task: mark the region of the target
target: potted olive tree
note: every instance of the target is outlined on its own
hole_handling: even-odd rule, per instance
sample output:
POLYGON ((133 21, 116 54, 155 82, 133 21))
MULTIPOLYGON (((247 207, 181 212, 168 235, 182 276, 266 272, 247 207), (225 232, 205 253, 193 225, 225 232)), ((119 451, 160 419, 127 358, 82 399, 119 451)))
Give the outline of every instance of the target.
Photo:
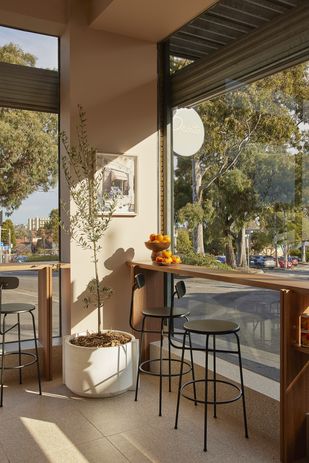
POLYGON ((104 196, 102 186, 104 171, 97 169, 96 156, 96 149, 91 146, 88 140, 86 119, 84 110, 79 105, 78 110, 79 119, 77 127, 77 143, 71 146, 65 133, 59 134, 65 150, 62 160, 63 171, 67 182, 71 200, 74 204, 71 213, 66 204, 62 204, 62 210, 68 215, 69 221, 68 227, 61 223, 63 228, 77 244, 90 253, 93 264, 93 278, 89 282, 82 296, 85 307, 97 310, 97 328, 94 332, 78 333, 64 337, 63 347, 63 368, 64 382, 68 388, 78 395, 94 397, 101 397, 119 394, 134 386, 135 373, 137 360, 137 345, 134 336, 125 332, 102 329, 102 317, 104 302, 112 296, 112 289, 104 286, 99 273, 99 257, 103 247, 103 237, 110 223, 115 207, 117 198, 104 196))

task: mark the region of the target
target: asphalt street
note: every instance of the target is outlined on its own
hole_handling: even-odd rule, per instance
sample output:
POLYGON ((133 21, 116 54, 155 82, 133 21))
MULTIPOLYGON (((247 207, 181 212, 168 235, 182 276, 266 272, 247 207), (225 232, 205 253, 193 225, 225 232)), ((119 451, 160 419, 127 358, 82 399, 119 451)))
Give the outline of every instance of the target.
MULTIPOLYGON (((15 290, 11 290, 3 291, 3 303, 20 302, 34 304, 37 308, 38 300, 38 272, 34 271, 22 271, 18 272, 2 272, 0 276, 16 276, 19 280, 19 287, 15 290)), ((53 272, 53 309, 52 318, 53 336, 59 335, 59 272, 53 272)), ((21 317, 21 323, 22 327, 21 330, 23 339, 33 339, 32 330, 32 323, 30 315, 24 313, 21 317)), ((17 340, 17 330, 15 328, 6 335, 6 340, 10 342, 17 340)), ((8 326, 13 325, 17 316, 13 316, 7 317, 7 322, 8 326)), ((38 328, 37 317, 37 310, 35 310, 36 328, 38 328)))

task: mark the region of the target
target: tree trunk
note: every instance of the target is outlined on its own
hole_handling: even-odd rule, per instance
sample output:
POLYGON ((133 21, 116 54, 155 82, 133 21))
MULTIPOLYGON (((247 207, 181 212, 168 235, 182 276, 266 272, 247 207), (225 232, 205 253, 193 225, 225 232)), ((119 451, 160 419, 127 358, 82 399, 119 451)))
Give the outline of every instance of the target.
POLYGON ((238 267, 240 265, 241 249, 241 235, 240 232, 237 236, 236 240, 235 238, 236 252, 236 261, 238 267))
POLYGON ((204 244, 204 235, 203 224, 199 223, 197 226, 194 233, 194 249, 196 253, 205 255, 204 244))
MULTIPOLYGON (((202 207, 202 196, 201 192, 202 184, 202 174, 200 169, 199 162, 193 158, 192 161, 192 200, 193 204, 198 204, 202 207)), ((205 255, 204 244, 204 234, 203 223, 199 223, 195 229, 193 233, 193 247, 195 252, 201 254, 205 255)))
POLYGON ((247 267, 246 245, 246 239, 245 230, 245 226, 243 226, 240 233, 239 240, 239 247, 238 266, 241 267, 247 267))
POLYGON ((228 232, 226 235, 227 242, 226 243, 226 263, 234 268, 236 267, 236 262, 234 250, 233 246, 232 237, 228 232))
POLYGON ((301 261, 302 263, 306 263, 306 241, 302 241, 301 246, 301 261))

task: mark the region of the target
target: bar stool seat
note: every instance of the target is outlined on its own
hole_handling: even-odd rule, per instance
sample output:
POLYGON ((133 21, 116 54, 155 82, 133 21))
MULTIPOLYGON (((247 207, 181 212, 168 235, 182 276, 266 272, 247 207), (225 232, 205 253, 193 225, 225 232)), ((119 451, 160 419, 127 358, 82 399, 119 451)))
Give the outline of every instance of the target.
POLYGON ((184 324, 184 329, 188 330, 192 333, 201 334, 212 334, 221 335, 219 334, 225 335, 238 332, 240 328, 238 324, 231 321, 224 320, 210 319, 205 319, 203 320, 192 320, 184 324))
POLYGON ((1 313, 4 314, 15 314, 26 313, 35 310, 35 306, 31 304, 21 303, 6 303, 1 305, 1 313))
POLYGON ((156 308, 151 308, 143 309, 142 314, 143 316, 157 318, 174 318, 185 317, 190 315, 190 312, 182 309, 176 308, 178 309, 173 309, 172 313, 170 307, 158 307, 156 308))

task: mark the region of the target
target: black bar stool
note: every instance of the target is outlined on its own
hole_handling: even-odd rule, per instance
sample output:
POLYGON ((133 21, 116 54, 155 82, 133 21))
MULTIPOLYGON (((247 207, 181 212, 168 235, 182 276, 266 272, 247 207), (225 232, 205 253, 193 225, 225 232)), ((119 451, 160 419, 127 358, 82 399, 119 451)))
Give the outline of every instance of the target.
POLYGON ((36 332, 34 316, 32 312, 36 309, 34 305, 22 303, 2 303, 2 290, 16 289, 19 285, 19 280, 15 277, 0 277, 0 316, 2 319, 2 323, 0 323, 0 334, 2 337, 1 368, 1 376, 0 380, 1 384, 0 407, 3 406, 4 370, 11 369, 19 369, 19 380, 22 385, 22 369, 35 363, 37 364, 37 373, 39 389, 39 394, 42 395, 38 352, 36 332), (32 316, 32 321, 35 349, 35 354, 33 353, 25 352, 21 350, 20 315, 23 313, 28 313, 32 316), (11 352, 5 353, 5 335, 17 326, 18 333, 18 352, 11 352), (18 355, 19 359, 18 365, 11 367, 5 366, 5 357, 9 355, 18 355), (9 315, 17 315, 17 323, 6 329, 5 325, 6 317, 9 315), (22 355, 32 358, 29 362, 22 364, 22 355))
MULTIPOLYGON (((171 378, 180 375, 180 372, 172 373, 172 362, 181 363, 182 370, 181 375, 186 374, 192 371, 192 378, 194 379, 193 355, 192 350, 190 348, 191 362, 171 358, 171 346, 170 339, 173 323, 176 318, 183 318, 188 321, 189 312, 184 309, 174 308, 174 302, 175 296, 182 298, 186 293, 185 282, 179 281, 175 286, 175 290, 172 296, 172 302, 171 307, 156 307, 142 310, 142 320, 141 329, 134 326, 133 319, 134 295, 136 290, 141 289, 145 284, 145 279, 144 275, 140 273, 135 276, 132 292, 130 315, 130 326, 135 331, 141 333, 140 342, 140 348, 139 361, 136 384, 135 399, 137 402, 140 373, 144 373, 150 375, 159 376, 160 380, 159 397, 159 416, 162 416, 162 381, 164 377, 169 377, 169 392, 171 392, 171 378), (143 338, 145 333, 155 333, 160 334, 160 358, 142 361, 142 354, 143 338), (160 330, 151 330, 145 329, 145 322, 147 318, 160 319, 160 330), (163 341, 164 335, 168 335, 168 357, 163 359, 163 341), (159 362, 159 373, 145 369, 155 362, 159 362), (162 369, 164 361, 168 361, 168 373, 163 373, 162 369), (168 333, 164 333, 164 323, 167 321, 169 325, 168 333), (188 367, 184 373, 183 369, 184 363, 188 367)), ((188 335, 189 342, 191 347, 191 337, 188 335)), ((195 384, 194 384, 194 394, 196 397, 195 384)))
POLYGON ((245 433, 245 437, 248 438, 248 432, 245 401, 243 377, 242 366, 239 337, 237 333, 240 329, 236 323, 230 321, 210 319, 200 319, 184 323, 184 331, 181 362, 181 369, 179 379, 179 383, 175 423, 175 429, 177 429, 179 412, 180 400, 181 395, 190 400, 200 403, 204 403, 204 451, 207 451, 207 409, 208 404, 212 404, 215 418, 217 417, 217 405, 231 403, 242 398, 244 423, 245 433), (192 348, 192 344, 190 344, 190 350, 201 351, 205 351, 205 378, 191 381, 182 384, 182 376, 184 355, 186 347, 186 335, 190 336, 192 333, 206 336, 205 349, 197 347, 192 348), (222 353, 237 354, 239 360, 240 378, 241 388, 229 381, 217 380, 216 375, 216 353, 222 353), (216 335, 227 335, 232 334, 236 337, 237 343, 237 350, 232 351, 228 350, 216 349, 216 335), (197 397, 192 398, 184 393, 185 388, 193 383, 205 382, 205 392, 203 400, 195 398, 197 397), (222 383, 235 389, 238 393, 234 398, 227 400, 217 400, 217 383, 222 383), (213 353, 214 366, 213 379, 208 379, 208 355, 209 351, 213 353), (213 383, 213 400, 209 400, 208 395, 208 383, 213 383), (213 349, 209 349, 209 337, 213 336, 213 349))

